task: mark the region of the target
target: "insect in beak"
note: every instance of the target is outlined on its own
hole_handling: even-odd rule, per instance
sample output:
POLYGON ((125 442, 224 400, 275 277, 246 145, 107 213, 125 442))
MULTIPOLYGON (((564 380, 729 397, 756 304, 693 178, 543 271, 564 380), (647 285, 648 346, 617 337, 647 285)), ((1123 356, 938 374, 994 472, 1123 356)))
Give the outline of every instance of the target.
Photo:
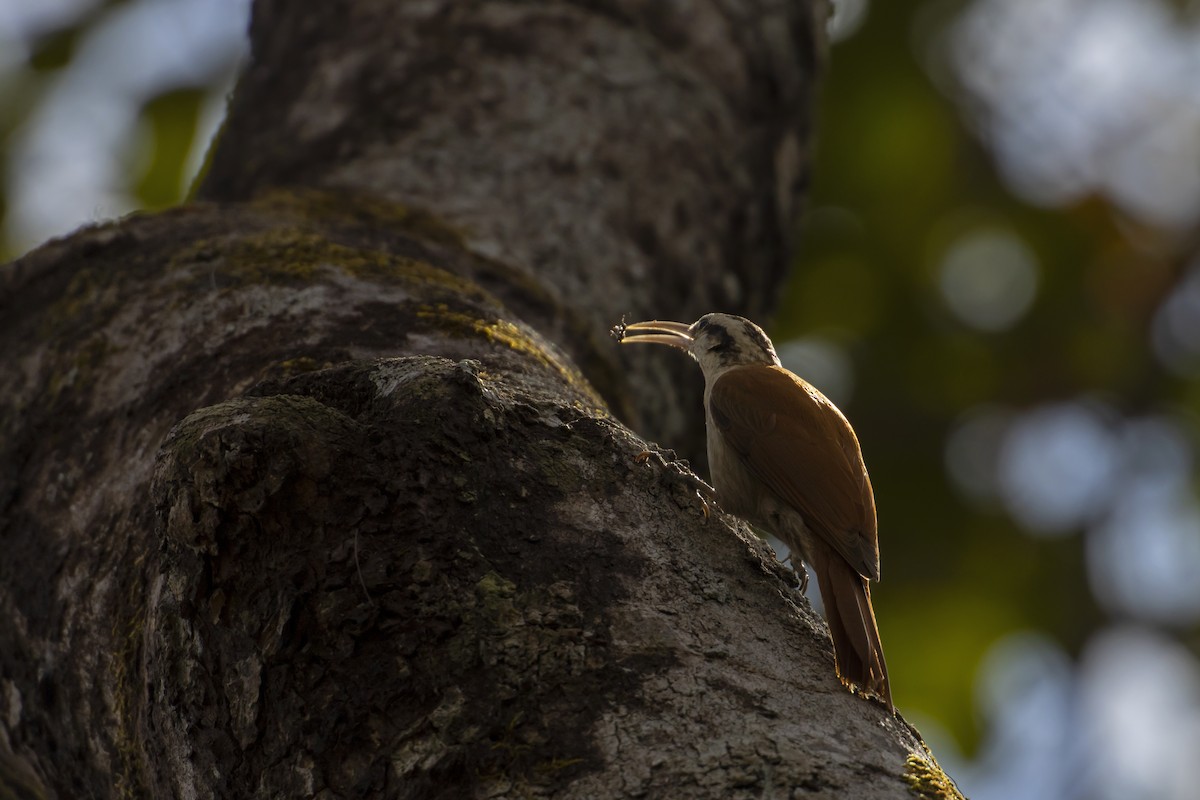
POLYGON ((627 324, 622 323, 614 327, 611 332, 614 338, 621 343, 652 343, 668 345, 687 351, 693 340, 688 324, 671 321, 652 320, 627 324))

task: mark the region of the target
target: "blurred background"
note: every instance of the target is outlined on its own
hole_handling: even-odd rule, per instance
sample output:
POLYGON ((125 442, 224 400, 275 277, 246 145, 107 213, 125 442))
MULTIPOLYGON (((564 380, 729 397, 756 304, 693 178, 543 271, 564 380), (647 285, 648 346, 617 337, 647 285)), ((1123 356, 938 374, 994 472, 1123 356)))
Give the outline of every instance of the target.
MULTIPOLYGON (((1059 798, 1193 800, 1200 785, 1200 513, 1196 463, 1200 433, 1200 3, 1195 0, 837 0, 831 22, 832 56, 820 102, 816 172, 798 263, 771 330, 785 362, 832 396, 856 425, 876 487, 885 578, 874 593, 899 708, 916 724, 965 793, 976 800, 1059 798)), ((178 203, 200 165, 245 52, 249 0, 5 0, 0 5, 0 256, 4 261, 87 222, 178 203)))

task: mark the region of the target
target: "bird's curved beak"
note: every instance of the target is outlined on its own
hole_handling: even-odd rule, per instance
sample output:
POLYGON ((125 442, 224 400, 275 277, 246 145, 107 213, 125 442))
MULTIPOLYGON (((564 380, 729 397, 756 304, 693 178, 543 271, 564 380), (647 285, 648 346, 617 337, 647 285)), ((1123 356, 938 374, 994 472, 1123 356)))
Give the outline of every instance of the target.
POLYGON ((622 323, 612 329, 613 336, 621 343, 654 343, 667 345, 688 351, 693 339, 688 324, 671 321, 652 320, 627 324, 622 323))

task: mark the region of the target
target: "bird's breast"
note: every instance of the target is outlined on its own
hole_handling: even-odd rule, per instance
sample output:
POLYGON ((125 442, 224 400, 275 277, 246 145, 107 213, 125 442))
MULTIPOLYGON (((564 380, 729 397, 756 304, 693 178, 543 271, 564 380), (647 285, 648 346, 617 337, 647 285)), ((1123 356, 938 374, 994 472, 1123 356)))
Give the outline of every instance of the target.
POLYGON ((766 521, 758 519, 763 499, 760 495, 764 490, 761 482, 752 475, 737 452, 727 443, 719 430, 709 419, 707 434, 707 451, 713 485, 717 492, 719 503, 724 510, 741 517, 756 525, 762 525, 766 521))

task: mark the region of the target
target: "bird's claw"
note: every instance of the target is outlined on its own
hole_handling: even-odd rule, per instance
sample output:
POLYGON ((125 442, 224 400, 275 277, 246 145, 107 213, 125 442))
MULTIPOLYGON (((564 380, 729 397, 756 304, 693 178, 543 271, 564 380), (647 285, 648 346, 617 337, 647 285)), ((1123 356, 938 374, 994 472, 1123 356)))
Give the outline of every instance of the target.
MULTIPOLYGON (((668 449, 660 449, 653 445, 634 455, 634 461, 639 464, 646 464, 652 457, 656 457, 661 465, 665 467, 671 464, 679 464, 675 451, 668 449)), ((682 465, 686 470, 687 464, 683 461, 682 465)))
POLYGON ((678 458, 673 450, 661 450, 652 446, 634 455, 634 462, 645 465, 652 458, 656 458, 664 469, 661 474, 671 483, 683 483, 692 488, 701 505, 701 510, 706 522, 713 514, 712 508, 715 503, 715 490, 692 472, 687 461, 678 458))
POLYGON ((792 559, 795 552, 789 552, 786 558, 783 559, 783 563, 788 565, 799 580, 799 592, 806 595, 809 581, 809 577, 807 569, 802 561, 792 559))

